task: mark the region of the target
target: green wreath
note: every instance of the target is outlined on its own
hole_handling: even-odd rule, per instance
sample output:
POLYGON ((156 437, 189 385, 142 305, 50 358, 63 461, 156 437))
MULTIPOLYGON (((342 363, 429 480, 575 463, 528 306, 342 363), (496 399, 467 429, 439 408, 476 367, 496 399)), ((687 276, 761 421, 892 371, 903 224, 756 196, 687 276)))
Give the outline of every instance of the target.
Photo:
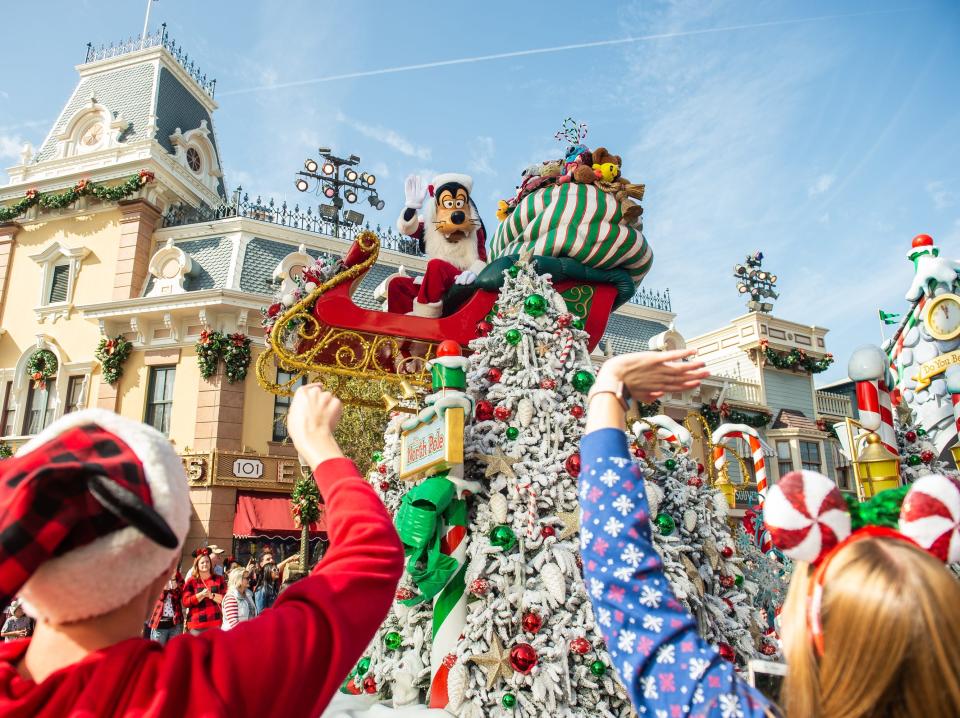
POLYGON ((111 385, 115 384, 122 376, 124 363, 132 350, 132 343, 125 339, 121 334, 111 339, 101 337, 94 355, 100 363, 104 381, 111 385))
POLYGON ((299 527, 310 524, 318 520, 320 515, 320 494, 316 483, 311 474, 298 479, 291 494, 291 510, 295 524, 299 527))
POLYGON ((56 375, 58 367, 58 362, 56 356, 50 351, 46 349, 38 349, 29 358, 26 365, 26 371, 33 381, 35 389, 42 389, 46 387, 46 383, 56 375))
POLYGON ((208 379, 215 374, 220 359, 223 354, 226 338, 221 332, 203 330, 195 346, 200 373, 204 379, 208 379))
POLYGON ((251 339, 243 334, 238 332, 229 336, 224 343, 224 360, 226 377, 231 384, 245 379, 251 360, 251 339))

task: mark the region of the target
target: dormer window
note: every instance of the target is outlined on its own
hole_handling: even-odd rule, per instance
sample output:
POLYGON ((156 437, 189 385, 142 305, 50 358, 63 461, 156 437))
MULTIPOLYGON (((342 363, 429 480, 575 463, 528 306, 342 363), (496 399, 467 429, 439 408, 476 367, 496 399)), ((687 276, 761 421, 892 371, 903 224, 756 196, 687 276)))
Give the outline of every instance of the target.
POLYGON ((199 174, 202 166, 202 160, 200 152, 194 147, 188 147, 186 154, 186 159, 188 167, 196 174, 199 174))

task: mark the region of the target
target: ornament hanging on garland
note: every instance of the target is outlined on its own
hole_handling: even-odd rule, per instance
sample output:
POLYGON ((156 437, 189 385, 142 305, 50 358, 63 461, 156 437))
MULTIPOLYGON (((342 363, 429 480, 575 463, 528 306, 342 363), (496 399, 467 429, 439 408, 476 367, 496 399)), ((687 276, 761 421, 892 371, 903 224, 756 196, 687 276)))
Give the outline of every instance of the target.
POLYGON ((477 421, 488 421, 494 419, 494 407, 492 403, 486 400, 477 401, 475 412, 475 417, 477 421))
POLYGON ((28 359, 26 365, 26 371, 33 381, 34 389, 41 390, 45 389, 47 382, 51 380, 56 374, 58 369, 58 361, 56 357, 50 350, 44 349, 37 349, 28 359))
POLYGON ((384 641, 385 646, 388 650, 393 651, 398 650, 402 645, 402 638, 399 632, 391 631, 386 634, 384 641))
POLYGON ((59 209, 69 206, 82 197, 92 196, 102 201, 118 201, 129 197, 139 191, 145 185, 154 180, 154 174, 147 170, 142 170, 137 174, 132 176, 119 185, 108 187, 100 183, 82 179, 72 188, 59 193, 42 193, 35 189, 28 189, 23 199, 12 205, 0 208, 0 222, 10 221, 21 215, 34 206, 49 209, 59 209))
POLYGON ((131 353, 133 345, 121 335, 111 338, 101 337, 95 352, 95 358, 100 362, 103 380, 108 384, 115 385, 123 375, 123 365, 131 353))
POLYGON ((502 378, 502 369, 495 367, 491 367, 487 372, 487 378, 490 383, 495 384, 500 382, 502 378))

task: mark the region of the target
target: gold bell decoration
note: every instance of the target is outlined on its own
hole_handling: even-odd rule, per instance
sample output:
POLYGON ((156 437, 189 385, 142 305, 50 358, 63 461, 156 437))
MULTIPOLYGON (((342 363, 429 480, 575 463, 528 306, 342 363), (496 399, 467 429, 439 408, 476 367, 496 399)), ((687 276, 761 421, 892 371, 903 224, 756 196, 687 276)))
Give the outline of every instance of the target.
MULTIPOLYGON (((417 413, 417 409, 401 405, 400 400, 389 391, 385 386, 383 380, 380 384, 381 390, 381 400, 387 412, 392 412, 396 411, 415 414, 417 413)), ((405 379, 400 381, 401 397, 408 400, 417 398, 417 393, 409 382, 405 379)))
POLYGON ((865 501, 882 491, 900 486, 900 458, 884 446, 879 435, 872 431, 854 438, 853 425, 862 426, 847 417, 846 422, 851 450, 853 454, 852 461, 857 488, 858 500, 865 501), (857 446, 859 440, 865 441, 865 446, 858 451, 857 446))
POLYGON ((402 379, 400 383, 401 393, 401 398, 409 400, 417 399, 418 396, 416 391, 407 379, 402 379))
POLYGON ((956 467, 960 468, 960 440, 958 440, 958 443, 953 446, 950 450, 956 467))

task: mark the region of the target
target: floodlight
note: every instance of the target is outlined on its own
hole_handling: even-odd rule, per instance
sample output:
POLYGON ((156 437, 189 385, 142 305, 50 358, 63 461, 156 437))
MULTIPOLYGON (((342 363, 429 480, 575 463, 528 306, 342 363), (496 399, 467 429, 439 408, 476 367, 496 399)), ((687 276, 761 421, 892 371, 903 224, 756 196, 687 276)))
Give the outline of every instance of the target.
POLYGON ((336 206, 328 204, 321 204, 319 208, 320 214, 323 217, 327 219, 336 219, 338 216, 338 209, 336 206))
POLYGON ((312 159, 305 160, 305 168, 308 172, 312 173, 316 173, 317 169, 318 169, 318 165, 316 161, 312 159))
POLYGON ((748 289, 746 285, 740 282, 737 286, 738 290, 741 294, 745 293, 749 290, 748 289))
POLYGON ((336 189, 332 186, 327 186, 324 190, 324 195, 329 198, 333 198, 336 193, 336 189))
POLYGON ((321 154, 325 154, 331 152, 331 148, 327 147, 320 147, 322 148, 318 148, 318 153, 321 154))
POLYGON ((371 186, 375 184, 376 179, 374 175, 372 174, 366 174, 365 177, 365 183, 371 186))
POLYGON ((364 217, 364 215, 360 213, 353 210, 348 210, 344 212, 343 218, 345 222, 349 224, 362 224, 364 217))
POLYGON ((345 197, 348 202, 352 204, 356 202, 358 197, 356 193, 352 190, 348 190, 345 194, 345 197))
POLYGON ((332 175, 335 171, 335 165, 331 162, 325 162, 322 167, 322 172, 326 175, 332 175))
POLYGON ((307 191, 309 185, 306 180, 301 178, 296 181, 295 185, 297 189, 301 192, 307 191))
POLYGON ((354 182, 358 179, 358 174, 355 170, 351 169, 347 169, 345 172, 345 178, 350 182, 354 182))

